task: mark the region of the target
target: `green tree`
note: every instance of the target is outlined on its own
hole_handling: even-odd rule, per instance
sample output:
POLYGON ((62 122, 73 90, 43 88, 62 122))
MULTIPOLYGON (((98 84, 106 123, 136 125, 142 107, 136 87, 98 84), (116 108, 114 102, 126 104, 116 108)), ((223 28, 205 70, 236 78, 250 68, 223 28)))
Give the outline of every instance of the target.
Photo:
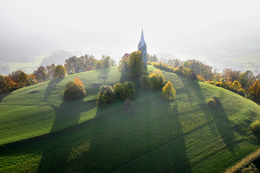
POLYGON ((98 69, 102 69, 103 67, 102 61, 98 60, 97 59, 96 67, 94 68, 98 69))
POLYGON ((173 87, 172 83, 169 81, 168 82, 162 89, 162 96, 163 98, 171 100, 176 98, 176 92, 173 87))
POLYGON ((37 67, 39 68, 32 73, 35 75, 37 81, 40 82, 46 81, 48 78, 45 67, 43 66, 39 66, 41 67, 37 67))
POLYGON ((127 72, 129 76, 140 76, 145 73, 146 69, 145 71, 145 65, 142 59, 142 52, 140 51, 135 51, 131 53, 129 57, 128 68, 128 72, 127 72))
POLYGON ((66 75, 66 68, 61 65, 59 65, 55 67, 53 77, 56 78, 65 77, 66 75))
POLYGON ((109 68, 110 66, 110 56, 108 56, 102 55, 102 57, 101 61, 103 65, 103 68, 109 68))
POLYGON ((245 72, 240 74, 239 77, 239 81, 243 88, 246 90, 251 86, 254 84, 255 80, 253 73, 249 70, 248 70, 245 72))

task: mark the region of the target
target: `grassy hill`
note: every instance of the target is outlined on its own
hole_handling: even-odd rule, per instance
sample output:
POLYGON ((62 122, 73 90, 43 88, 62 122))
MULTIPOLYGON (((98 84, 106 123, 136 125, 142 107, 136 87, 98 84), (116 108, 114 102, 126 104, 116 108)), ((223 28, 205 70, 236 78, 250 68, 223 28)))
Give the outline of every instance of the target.
MULTIPOLYGON (((260 118, 260 107, 255 103, 232 92, 204 83, 199 82, 171 73, 165 72, 165 78, 173 83, 177 96, 175 100, 170 102, 160 98, 161 91, 138 89, 137 97, 134 101, 135 105, 135 115, 125 115, 123 109, 123 100, 118 99, 104 107, 97 107, 95 103, 99 86, 105 83, 111 85, 120 82, 121 76, 116 67, 112 68, 86 72, 20 89, 5 97, 0 98, 0 172, 127 172, 219 172, 223 171, 259 147, 259 136, 255 136, 248 128, 252 121, 260 118), (87 97, 73 101, 63 101, 62 94, 67 82, 77 76, 82 80, 87 92, 87 97), (212 95, 220 95, 221 105, 214 109, 209 108, 206 103, 212 95)), ((154 67, 149 65, 148 70, 152 72, 154 67)))

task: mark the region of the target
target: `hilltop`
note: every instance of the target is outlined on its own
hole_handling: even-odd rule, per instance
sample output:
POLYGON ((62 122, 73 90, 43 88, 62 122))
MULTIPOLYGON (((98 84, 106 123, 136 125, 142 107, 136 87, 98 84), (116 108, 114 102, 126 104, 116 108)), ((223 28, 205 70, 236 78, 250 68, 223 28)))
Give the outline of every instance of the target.
MULTIPOLYGON (((160 90, 144 90, 138 87, 137 98, 133 101, 135 105, 135 115, 125 115, 123 108, 123 101, 118 98, 112 103, 102 107, 97 107, 95 103, 99 88, 102 84, 113 85, 121 80, 121 76, 116 67, 106 69, 89 71, 68 76, 62 79, 58 79, 19 89, 4 97, 0 97, 0 108, 1 112, 0 119, 0 146, 2 151, 0 157, 0 172, 109 172, 219 172, 223 171, 259 147, 259 137, 250 131, 249 126, 253 121, 260 118, 260 107, 256 103, 230 91, 208 84, 167 72, 163 73, 167 81, 171 81, 176 91, 176 99, 170 102, 162 99, 160 90), (67 82, 78 76, 82 81, 87 93, 86 97, 72 101, 64 101, 62 95, 64 89, 67 82), (214 109, 207 107, 207 100, 214 95, 219 95, 222 104, 214 109)), ((154 66, 148 66, 148 71, 153 71, 154 66)))

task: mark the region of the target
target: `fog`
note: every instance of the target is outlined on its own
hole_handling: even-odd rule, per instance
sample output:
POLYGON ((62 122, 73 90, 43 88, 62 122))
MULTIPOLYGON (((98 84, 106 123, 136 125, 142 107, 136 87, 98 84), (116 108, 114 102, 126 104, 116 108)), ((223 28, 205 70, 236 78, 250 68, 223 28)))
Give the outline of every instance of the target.
POLYGON ((247 67, 256 72, 259 68, 260 62, 257 57, 260 50, 260 12, 258 7, 259 1, 217 1, 213 2, 209 1, 161 1, 157 2, 147 1, 101 1, 81 1, 77 0, 71 1, 51 0, 40 1, 26 0, 22 1, 16 0, 1 0, 0 5, 0 64, 19 62, 26 63, 32 60, 29 58, 44 54, 50 54, 56 50, 68 50, 78 55, 89 54, 93 54, 98 60, 103 55, 108 55, 117 61, 125 54, 137 50, 137 46, 140 39, 142 28, 144 32, 144 37, 147 44, 148 53, 155 54, 160 58, 178 58, 182 60, 193 59, 197 59, 221 70, 226 67, 245 71, 247 67), (242 65, 250 61, 253 65, 249 66, 242 65))

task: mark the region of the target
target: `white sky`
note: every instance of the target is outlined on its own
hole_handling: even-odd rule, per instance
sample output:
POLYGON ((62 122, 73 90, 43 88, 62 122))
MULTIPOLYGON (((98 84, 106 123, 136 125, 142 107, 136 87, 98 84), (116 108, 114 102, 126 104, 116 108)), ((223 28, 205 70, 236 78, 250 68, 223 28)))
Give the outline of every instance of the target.
POLYGON ((115 59, 127 52, 135 51, 139 42, 142 28, 144 29, 144 37, 148 47, 148 53, 168 52, 174 54, 174 49, 187 41, 192 43, 199 42, 227 37, 230 34, 236 34, 243 31, 250 32, 254 29, 260 29, 260 1, 237 1, 233 0, 203 1, 199 0, 179 1, 151 1, 133 0, 129 1, 111 0, 97 0, 85 1, 75 0, 71 1, 51 0, 0 0, 0 39, 3 40, 13 39, 27 34, 42 33, 57 39, 65 45, 69 43, 73 45, 83 45, 79 49, 84 49, 89 50, 88 54, 95 53, 99 53, 109 55, 115 59), (238 31, 232 31, 238 26, 238 31))

